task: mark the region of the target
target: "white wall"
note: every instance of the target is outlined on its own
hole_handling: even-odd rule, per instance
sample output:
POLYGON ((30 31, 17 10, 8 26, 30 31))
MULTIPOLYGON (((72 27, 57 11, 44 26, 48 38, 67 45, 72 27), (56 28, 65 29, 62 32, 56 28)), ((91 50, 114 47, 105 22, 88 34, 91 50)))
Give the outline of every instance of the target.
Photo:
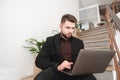
MULTIPOLYGON (((54 29, 59 29, 59 23, 61 16, 65 13, 70 13, 76 16, 78 20, 78 0, 0 0, 0 68, 3 72, 0 73, 0 80, 9 80, 5 78, 8 77, 7 73, 9 76, 14 75, 14 76, 21 77, 32 74, 33 70, 32 61, 32 57, 26 49, 21 46, 25 44, 25 39, 31 38, 35 38, 39 40, 45 39, 47 36, 52 35, 51 31, 54 29), (2 77, 5 76, 7 76, 6 77, 2 77)), ((12 78, 11 80, 17 80, 12 78)), ((10 80, 10 78, 8 79, 10 80)))
POLYGON ((120 50, 120 31, 116 31, 116 35, 115 36, 118 48, 119 48, 119 52, 120 50))
MULTIPOLYGON (((116 35, 115 38, 116 36, 116 41, 118 45, 119 50, 120 52, 120 31, 116 31, 116 35)), ((120 19, 120 12, 119 12, 116 14, 119 19, 120 19)))

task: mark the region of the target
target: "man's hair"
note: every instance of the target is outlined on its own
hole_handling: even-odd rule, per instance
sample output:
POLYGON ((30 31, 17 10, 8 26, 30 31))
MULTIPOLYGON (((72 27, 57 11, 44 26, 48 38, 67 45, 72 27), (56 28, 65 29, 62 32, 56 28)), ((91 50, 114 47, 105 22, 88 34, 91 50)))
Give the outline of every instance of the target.
POLYGON ((64 14, 61 19, 61 23, 64 23, 65 21, 69 21, 76 24, 77 23, 77 19, 72 15, 70 14, 64 14))

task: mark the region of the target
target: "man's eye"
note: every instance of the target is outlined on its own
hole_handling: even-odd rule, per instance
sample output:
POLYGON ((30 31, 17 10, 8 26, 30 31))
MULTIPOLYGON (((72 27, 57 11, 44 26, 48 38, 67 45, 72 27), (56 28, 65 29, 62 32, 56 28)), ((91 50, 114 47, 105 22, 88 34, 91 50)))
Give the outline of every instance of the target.
POLYGON ((76 29, 74 27, 71 29, 76 29))

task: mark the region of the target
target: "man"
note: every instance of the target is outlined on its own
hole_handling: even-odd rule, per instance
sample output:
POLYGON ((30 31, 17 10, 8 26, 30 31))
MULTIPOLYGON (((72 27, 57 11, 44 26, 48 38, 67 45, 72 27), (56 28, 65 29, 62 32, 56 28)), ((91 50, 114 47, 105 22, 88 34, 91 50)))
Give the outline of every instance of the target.
POLYGON ((96 80, 96 79, 92 74, 84 75, 74 76, 70 76, 59 71, 61 71, 67 69, 71 69, 72 67, 70 66, 74 65, 74 63, 77 57, 79 50, 84 48, 84 46, 83 41, 72 36, 75 26, 76 22, 77 24, 77 19, 72 15, 70 14, 66 14, 62 16, 60 26, 61 32, 58 34, 54 36, 50 37, 47 38, 45 43, 36 59, 35 64, 36 62, 36 66, 42 69, 42 72, 41 72, 36 76, 34 80, 96 80))

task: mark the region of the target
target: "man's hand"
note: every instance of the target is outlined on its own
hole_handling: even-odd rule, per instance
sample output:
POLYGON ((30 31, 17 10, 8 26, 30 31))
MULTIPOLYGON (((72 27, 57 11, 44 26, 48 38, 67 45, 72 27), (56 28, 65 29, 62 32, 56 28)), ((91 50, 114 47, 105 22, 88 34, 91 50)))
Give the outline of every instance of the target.
POLYGON ((64 61, 59 65, 57 67, 58 71, 61 71, 65 69, 71 69, 71 64, 72 66, 73 62, 70 62, 66 60, 64 61))

